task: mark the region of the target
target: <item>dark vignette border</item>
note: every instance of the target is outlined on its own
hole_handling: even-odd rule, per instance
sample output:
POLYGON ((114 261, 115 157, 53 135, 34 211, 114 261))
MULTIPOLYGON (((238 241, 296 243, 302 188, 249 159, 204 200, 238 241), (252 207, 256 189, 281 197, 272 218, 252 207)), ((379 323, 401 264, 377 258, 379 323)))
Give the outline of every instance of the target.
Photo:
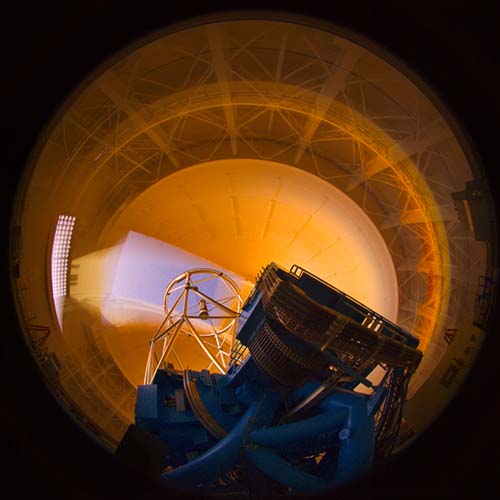
MULTIPOLYGON (((15 190, 23 168, 38 137, 63 101, 93 69, 127 44, 173 23, 192 17, 235 9, 235 3, 204 4, 142 1, 131 4, 110 0, 106 1, 76 1, 66 4, 29 2, 13 6, 13 11, 4 18, 4 48, 6 53, 2 114, 2 133, 7 145, 0 167, 2 173, 3 285, 3 339, 1 367, 4 371, 0 409, 3 449, 8 462, 1 472, 7 483, 15 488, 16 494, 35 498, 116 499, 168 498, 169 492, 121 467, 79 430, 49 394, 23 341, 10 294, 7 252, 8 228, 15 190)), ((498 213, 500 190, 497 147, 500 110, 499 43, 494 8, 485 2, 466 3, 444 1, 394 4, 387 2, 351 2, 308 3, 304 2, 239 2, 239 8, 270 9, 315 17, 362 34, 395 54, 426 81, 449 108, 468 136, 492 186, 498 213)), ((468 498, 499 488, 498 467, 492 452, 500 447, 500 411, 498 362, 500 311, 497 307, 481 354, 468 379, 456 397, 428 431, 395 461, 350 486, 335 491, 335 498, 391 498, 453 497, 461 494, 468 498)))

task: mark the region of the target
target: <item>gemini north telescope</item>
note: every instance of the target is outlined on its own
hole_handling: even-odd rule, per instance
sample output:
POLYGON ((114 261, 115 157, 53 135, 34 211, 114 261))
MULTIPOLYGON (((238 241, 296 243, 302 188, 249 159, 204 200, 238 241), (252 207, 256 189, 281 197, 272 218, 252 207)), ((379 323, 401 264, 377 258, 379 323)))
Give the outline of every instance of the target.
POLYGON ((218 317, 220 307, 232 311, 200 291, 197 279, 188 272, 172 282, 185 292, 192 291, 200 296, 198 313, 175 314, 174 309, 166 309, 166 316, 151 343, 163 342, 162 356, 149 358, 144 385, 138 386, 134 423, 125 434, 115 453, 123 458, 133 446, 145 464, 156 461, 162 478, 175 487, 233 498, 244 496, 251 482, 262 497, 269 498, 293 492, 309 494, 322 491, 347 482, 366 472, 374 462, 390 455, 398 437, 408 384, 422 357, 417 338, 354 299, 298 266, 293 266, 289 272, 271 262, 258 275, 255 287, 243 305, 237 321, 236 335, 226 373, 211 373, 207 370, 176 370, 164 361, 184 320, 192 326, 195 319, 206 321, 218 317), (377 366, 384 374, 376 385, 366 378, 377 366), (147 436, 148 446, 136 445, 147 436), (370 390, 364 392, 354 390, 363 386, 370 390))
MULTIPOLYGON (((19 426, 27 414, 35 419, 32 446, 38 450, 47 441, 54 459, 36 465, 37 475, 55 462, 72 471, 50 484, 56 488, 74 478, 95 497, 94 479, 105 476, 104 496, 123 488, 126 497, 151 494, 151 488, 208 497, 259 499, 317 495, 340 486, 340 496, 370 470, 369 489, 375 491, 381 478, 392 490, 400 485, 427 491, 428 461, 405 462, 404 454, 435 421, 463 386, 494 326, 499 282, 498 220, 490 178, 460 122, 427 81, 384 45, 332 22, 283 12, 237 10, 187 18, 132 42, 104 60, 99 44, 98 64, 77 86, 75 81, 59 89, 73 89, 52 113, 26 161, 12 208, 9 247, 10 289, 30 362, 64 413, 53 421, 56 433, 38 432, 47 406, 38 404, 32 386, 11 384, 14 402, 22 394, 33 410, 23 404, 19 426), (74 467, 80 447, 91 450, 91 466, 74 467), (386 474, 380 465, 399 458, 400 474, 386 474), (75 445, 64 432, 66 419, 75 431, 75 445), (139 475, 138 495, 126 487, 139 475), (97 466, 100 450, 110 468, 97 466), (72 460, 61 460, 69 448, 72 460)), ((448 416, 463 414, 449 409, 441 436, 454 435, 448 416)), ((22 372, 16 356, 8 356, 15 374, 22 372)), ((443 457, 458 455, 442 444, 443 457)), ((466 406, 474 411, 479 391, 466 406)), ((469 443, 453 436, 449 442, 469 443)))

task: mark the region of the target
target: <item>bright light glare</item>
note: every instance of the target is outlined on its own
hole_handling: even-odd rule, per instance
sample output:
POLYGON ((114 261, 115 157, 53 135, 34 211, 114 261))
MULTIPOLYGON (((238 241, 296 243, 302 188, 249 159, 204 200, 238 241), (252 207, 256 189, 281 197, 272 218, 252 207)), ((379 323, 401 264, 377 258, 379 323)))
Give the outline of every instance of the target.
POLYGON ((55 298, 66 296, 67 292, 67 279, 69 254, 72 234, 76 218, 72 216, 64 215, 59 215, 54 236, 51 261, 52 292, 54 300, 55 298))

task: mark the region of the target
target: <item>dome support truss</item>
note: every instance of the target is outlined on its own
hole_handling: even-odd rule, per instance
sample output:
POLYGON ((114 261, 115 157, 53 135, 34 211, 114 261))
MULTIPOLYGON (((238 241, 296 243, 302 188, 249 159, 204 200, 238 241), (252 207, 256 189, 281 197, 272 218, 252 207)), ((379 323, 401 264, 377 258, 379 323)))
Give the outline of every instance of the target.
POLYGON ((340 40, 328 54, 312 33, 304 36, 302 55, 292 51, 290 38, 284 35, 272 50, 258 45, 269 32, 267 26, 256 36, 235 45, 215 24, 201 34, 207 40, 201 53, 173 43, 171 58, 155 68, 145 69, 143 60, 134 56, 119 70, 111 70, 97 80, 95 91, 102 103, 101 124, 81 138, 80 149, 89 140, 96 152, 92 175, 82 187, 77 203, 84 201, 86 189, 113 171, 110 188, 101 201, 99 212, 104 214, 129 200, 131 191, 136 195, 172 171, 219 158, 239 156, 276 160, 303 168, 338 186, 353 198, 379 225, 394 257, 401 286, 400 320, 419 337, 425 350, 433 333, 447 313, 447 293, 451 277, 447 253, 446 224, 456 222, 452 203, 443 195, 456 189, 441 166, 445 160, 433 146, 449 139, 451 132, 442 120, 422 118, 428 111, 414 88, 416 108, 410 112, 386 95, 378 95, 386 104, 383 113, 368 110, 376 83, 361 75, 359 68, 368 55, 352 43, 340 40), (172 68, 181 64, 188 68, 182 81, 167 83, 172 68), (246 66, 250 59, 255 62, 250 71, 246 66), (336 157, 338 148, 343 149, 342 158, 336 157))
MULTIPOLYGON (((424 350, 434 328, 429 312, 409 305, 426 303, 427 310, 433 303, 434 315, 440 307, 438 298, 442 296, 436 282, 443 278, 449 279, 437 256, 447 252, 445 239, 435 233, 445 233, 443 217, 453 220, 453 208, 449 203, 437 206, 433 194, 425 183, 421 183, 417 190, 407 177, 419 177, 418 169, 406 156, 399 153, 399 163, 392 164, 388 147, 376 145, 388 139, 372 128, 372 137, 353 135, 353 126, 347 121, 341 122, 339 116, 324 115, 321 119, 322 130, 316 138, 311 138, 306 149, 300 152, 305 137, 297 134, 296 123, 307 124, 312 115, 297 106, 278 104, 252 97, 253 101, 224 103, 224 95, 217 102, 202 110, 196 109, 156 123, 154 127, 160 130, 164 123, 173 120, 172 128, 178 131, 182 119, 202 122, 205 141, 213 137, 207 156, 197 156, 191 148, 201 146, 197 140, 195 146, 186 142, 182 148, 183 139, 174 135, 173 141, 178 146, 170 150, 178 157, 183 156, 182 166, 201 163, 222 156, 232 157, 230 131, 222 129, 225 124, 197 120, 200 113, 213 113, 228 107, 239 108, 237 115, 247 114, 245 126, 239 133, 240 141, 249 145, 244 156, 283 161, 290 164, 300 153, 301 166, 340 187, 349 187, 349 193, 375 221, 380 220, 379 227, 391 235, 390 250, 404 242, 407 247, 402 249, 401 259, 416 264, 413 270, 404 272, 401 277, 403 298, 406 292, 410 297, 401 312, 408 313, 408 308, 413 307, 413 321, 405 326, 411 329, 421 338, 424 350), (249 127, 273 111, 280 117, 281 126, 287 127, 286 135, 272 142, 262 132, 249 127), (318 151, 316 147, 342 142, 350 142, 352 152, 351 165, 343 164, 328 156, 329 151, 318 151), (434 301, 427 301, 428 291, 424 290, 415 298, 415 290, 420 290, 422 268, 435 277, 433 291, 434 301), (368 156, 385 165, 376 172, 370 172, 366 165, 368 156), (362 183, 353 187, 352 179, 369 171, 362 183), (403 233, 414 241, 413 247, 408 247, 409 238, 402 238, 403 233), (375 199, 380 192, 384 192, 384 199, 375 199), (429 242, 433 245, 431 251, 425 249, 429 242), (226 143, 229 149, 225 154, 222 150, 226 143), (433 207, 434 213, 429 213, 429 206, 433 207)), ((106 204, 114 205, 125 196, 123 188, 139 193, 169 172, 168 159, 153 143, 146 150, 141 142, 145 137, 143 132, 108 151, 108 159, 100 159, 94 173, 96 182, 101 182, 100 168, 104 176, 111 163, 128 164, 113 179, 113 185, 102 202, 99 212, 106 213, 106 204), (128 159, 137 156, 133 163, 128 159)), ((85 190, 92 184, 90 179, 79 195, 84 198, 85 190)))

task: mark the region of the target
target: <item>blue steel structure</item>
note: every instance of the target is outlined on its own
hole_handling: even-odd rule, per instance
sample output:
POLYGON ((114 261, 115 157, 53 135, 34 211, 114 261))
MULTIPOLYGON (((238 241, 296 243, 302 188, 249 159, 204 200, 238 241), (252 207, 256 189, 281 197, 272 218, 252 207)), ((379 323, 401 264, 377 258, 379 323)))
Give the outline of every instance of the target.
POLYGON ((421 352, 417 349, 418 339, 342 292, 295 265, 288 272, 272 263, 260 273, 255 288, 243 307, 229 369, 224 375, 207 372, 158 370, 152 384, 139 386, 136 405, 136 426, 154 435, 168 445, 162 477, 174 486, 227 497, 277 497, 291 492, 314 493, 345 483, 366 472, 375 460, 389 455, 397 439, 408 381, 420 362, 421 352), (377 387, 366 378, 377 365, 386 372, 377 387), (355 391, 360 384, 369 388, 368 394, 355 391))

